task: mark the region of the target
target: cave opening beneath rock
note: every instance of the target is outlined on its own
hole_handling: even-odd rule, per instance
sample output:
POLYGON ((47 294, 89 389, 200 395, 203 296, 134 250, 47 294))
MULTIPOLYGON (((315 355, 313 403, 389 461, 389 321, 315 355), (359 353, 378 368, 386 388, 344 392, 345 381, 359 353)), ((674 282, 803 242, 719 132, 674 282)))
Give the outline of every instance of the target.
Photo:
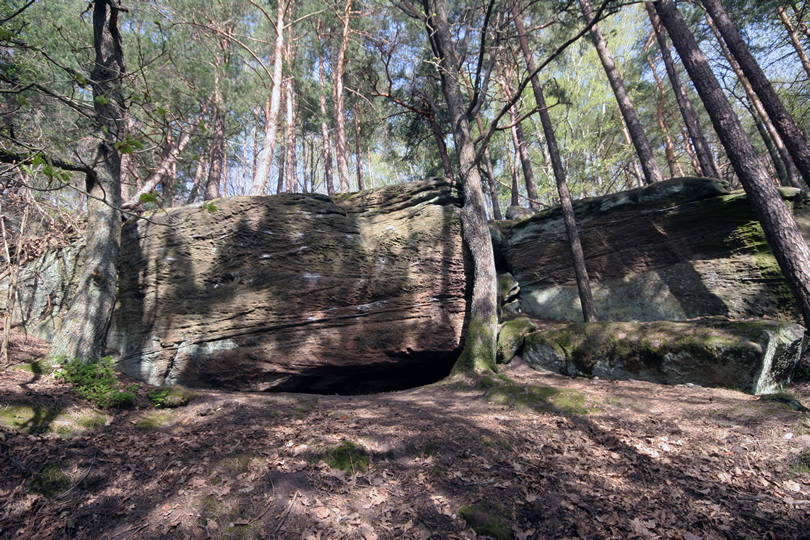
POLYGON ((449 375, 460 351, 441 353, 431 352, 412 352, 391 356, 391 362, 372 365, 344 367, 325 366, 300 374, 273 388, 272 392, 286 392, 337 395, 359 395, 398 391, 424 386, 441 380, 449 375))

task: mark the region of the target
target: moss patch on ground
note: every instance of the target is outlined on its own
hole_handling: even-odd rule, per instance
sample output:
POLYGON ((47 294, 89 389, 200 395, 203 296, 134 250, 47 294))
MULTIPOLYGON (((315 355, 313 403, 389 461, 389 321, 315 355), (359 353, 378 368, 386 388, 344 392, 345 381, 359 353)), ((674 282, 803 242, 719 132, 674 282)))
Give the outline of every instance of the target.
POLYGON ((56 364, 51 359, 43 358, 36 359, 13 366, 13 369, 28 372, 38 376, 49 375, 53 372, 56 364))
POLYGON ((797 473, 802 474, 806 474, 810 475, 810 451, 806 451, 799 455, 797 462, 793 465, 792 470, 797 473))
POLYGON ((66 437, 74 436, 103 427, 109 420, 110 416, 92 409, 72 409, 64 411, 55 408, 45 407, 28 403, 11 403, 9 404, 0 404, 0 425, 34 434, 43 434, 48 433, 66 437))
POLYGON ((486 398, 491 402, 512 407, 524 407, 540 412, 559 412, 569 414, 587 414, 599 411, 599 409, 589 404, 585 395, 572 390, 564 390, 552 387, 545 387, 519 384, 507 379, 490 379, 481 379, 479 386, 486 389, 486 398))
POLYGON ((477 534, 484 536, 491 537, 497 540, 509 540, 513 538, 511 519, 507 514, 506 510, 492 503, 479 503, 471 505, 463 506, 459 509, 458 513, 477 534))
POLYGON ((358 471, 365 472, 368 468, 370 463, 369 454, 363 446, 349 441, 344 441, 339 446, 319 452, 315 457, 320 461, 322 461, 334 469, 341 470, 348 473, 352 473, 358 471))

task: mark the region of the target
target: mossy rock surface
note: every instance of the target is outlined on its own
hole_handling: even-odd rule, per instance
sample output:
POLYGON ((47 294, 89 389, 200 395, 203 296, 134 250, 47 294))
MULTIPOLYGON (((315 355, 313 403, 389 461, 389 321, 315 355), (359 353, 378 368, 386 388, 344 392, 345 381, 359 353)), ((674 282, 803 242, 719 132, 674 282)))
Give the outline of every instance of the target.
POLYGON ((104 427, 110 421, 111 416, 104 412, 87 407, 73 406, 65 409, 22 401, 15 401, 11 402, 0 402, 0 425, 33 434, 42 434, 55 435, 61 437, 74 437, 104 427))
POLYGON ((690 322, 602 323, 574 323, 555 330, 536 332, 525 336, 523 357, 531 366, 568 375, 617 379, 635 379, 668 384, 692 383, 703 386, 728 387, 756 394, 773 392, 789 380, 793 369, 798 362, 804 331, 799 325, 763 320, 739 321, 704 320, 690 322))
POLYGON ((536 329, 536 325, 527 317, 516 317, 516 318, 505 322, 501 325, 498 336, 497 347, 497 356, 496 358, 498 363, 509 363, 520 350, 523 346, 524 337, 536 329))

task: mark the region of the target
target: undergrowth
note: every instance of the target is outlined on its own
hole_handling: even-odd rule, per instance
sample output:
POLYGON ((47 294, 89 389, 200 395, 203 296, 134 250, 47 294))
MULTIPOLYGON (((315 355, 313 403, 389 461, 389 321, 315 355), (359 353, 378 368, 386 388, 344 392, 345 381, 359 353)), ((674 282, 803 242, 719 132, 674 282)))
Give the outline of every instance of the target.
POLYGON ((97 362, 91 363, 86 363, 78 359, 74 359, 62 364, 62 367, 55 372, 54 376, 74 385, 74 393, 80 397, 86 399, 98 407, 107 408, 123 408, 131 406, 135 400, 135 391, 137 385, 123 386, 116 377, 114 367, 114 361, 112 357, 104 357, 97 362))

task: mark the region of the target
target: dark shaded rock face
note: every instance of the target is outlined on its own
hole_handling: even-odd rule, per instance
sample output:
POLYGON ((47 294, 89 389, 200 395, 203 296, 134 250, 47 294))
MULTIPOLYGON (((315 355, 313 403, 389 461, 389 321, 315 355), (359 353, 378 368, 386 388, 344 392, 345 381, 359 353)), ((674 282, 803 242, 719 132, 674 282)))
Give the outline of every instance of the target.
MULTIPOLYGON (((708 316, 798 320, 798 314, 791 294, 745 195, 741 193, 729 193, 720 182, 700 178, 671 179, 642 189, 576 202, 575 209, 595 299, 600 320, 626 321, 679 320, 708 316)), ((567 237, 559 209, 550 209, 523 221, 495 223, 492 237, 501 247, 500 271, 511 273, 520 285, 519 304, 522 311, 534 317, 556 320, 581 321, 581 312, 567 237)), ((806 203, 796 203, 795 215, 806 234, 810 238, 810 209, 806 203)))
POLYGON ((697 385, 727 387, 755 394, 773 393, 789 380, 800 356, 805 328, 796 324, 762 320, 739 321, 703 320, 686 322, 659 321, 642 323, 612 322, 560 324, 553 328, 526 334, 522 346, 522 357, 530 366, 567 375, 620 379, 635 379, 668 384, 692 383, 697 385))
MULTIPOLYGON (((314 392, 357 392, 405 387, 431 382, 446 375, 459 352, 466 306, 466 282, 457 193, 449 183, 441 180, 406 184, 335 197, 293 194, 262 197, 238 197, 214 201, 216 211, 190 206, 155 212, 123 231, 118 301, 108 336, 108 346, 121 355, 120 370, 152 384, 176 384, 244 390, 290 390, 314 392)), ((58 305, 50 321, 36 321, 38 333, 47 336, 58 322, 58 305)))

